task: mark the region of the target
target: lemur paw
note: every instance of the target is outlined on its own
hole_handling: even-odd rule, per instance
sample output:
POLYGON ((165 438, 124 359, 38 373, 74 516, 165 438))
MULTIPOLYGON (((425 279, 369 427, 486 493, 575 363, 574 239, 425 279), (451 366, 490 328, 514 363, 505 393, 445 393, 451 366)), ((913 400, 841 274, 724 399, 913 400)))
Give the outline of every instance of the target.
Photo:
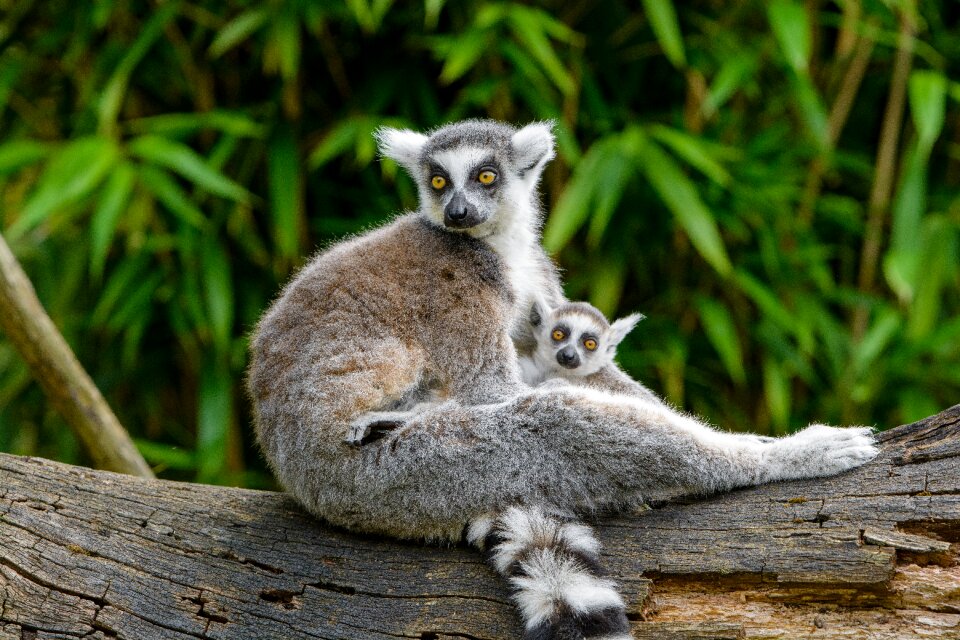
POLYGON ((791 436, 781 439, 769 446, 767 461, 770 466, 771 479, 794 479, 830 476, 862 465, 876 457, 879 451, 871 428, 863 427, 839 428, 819 424, 815 424, 791 436))
POLYGON ((371 415, 366 415, 359 420, 353 423, 349 428, 344 442, 351 446, 359 447, 383 438, 389 432, 403 426, 404 422, 394 419, 377 419, 371 415))

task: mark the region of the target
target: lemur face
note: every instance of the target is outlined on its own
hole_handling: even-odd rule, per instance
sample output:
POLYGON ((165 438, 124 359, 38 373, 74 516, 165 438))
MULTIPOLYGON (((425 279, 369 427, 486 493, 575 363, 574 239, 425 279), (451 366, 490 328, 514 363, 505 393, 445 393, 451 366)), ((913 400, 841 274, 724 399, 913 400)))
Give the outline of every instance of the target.
POLYGON ((550 311, 545 311, 542 303, 535 304, 531 313, 531 322, 537 341, 534 359, 539 370, 549 377, 583 377, 594 373, 613 360, 618 345, 642 317, 635 314, 616 321, 611 325, 594 306, 582 302, 564 304, 550 311))
POLYGON ((426 203, 432 219, 450 229, 469 229, 482 224, 494 217, 504 201, 504 196, 513 177, 502 150, 495 147, 457 146, 447 149, 441 147, 433 151, 429 142, 421 177, 429 187, 421 190, 427 194, 426 203))
POLYGON ((520 206, 528 206, 543 167, 553 156, 553 137, 550 123, 535 123, 518 130, 508 125, 488 120, 468 120, 440 128, 428 136, 411 131, 386 128, 379 130, 378 137, 381 153, 401 163, 417 183, 421 202, 421 210, 432 222, 449 230, 466 232, 482 238, 520 206))

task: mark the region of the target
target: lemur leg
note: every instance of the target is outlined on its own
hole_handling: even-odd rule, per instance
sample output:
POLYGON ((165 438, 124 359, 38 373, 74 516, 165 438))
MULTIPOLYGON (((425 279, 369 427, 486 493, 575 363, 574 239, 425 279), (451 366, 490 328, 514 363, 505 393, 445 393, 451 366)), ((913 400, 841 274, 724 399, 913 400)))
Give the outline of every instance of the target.
POLYGON ((509 582, 514 600, 519 607, 524 626, 524 639, 531 640, 545 638, 575 638, 613 640, 631 640, 630 629, 623 601, 612 581, 604 577, 599 556, 600 545, 590 528, 568 516, 550 513, 541 506, 529 507, 513 506, 500 513, 481 517, 471 522, 467 532, 467 541, 484 551, 491 566, 509 582))
MULTIPOLYGON (((512 400, 498 404, 465 406, 453 400, 421 413, 379 442, 360 449, 366 470, 376 476, 377 490, 391 495, 394 486, 404 488, 404 510, 393 515, 412 524, 429 519, 438 506, 437 493, 443 493, 442 509, 445 514, 464 514, 464 521, 509 502, 546 502, 577 511, 629 504, 682 492, 700 495, 772 481, 832 475, 865 463, 878 453, 868 428, 841 429, 817 425, 793 435, 767 443, 717 430, 661 404, 589 389, 551 385, 546 388, 523 388, 512 400)), ((370 501, 369 487, 363 497, 370 501)))

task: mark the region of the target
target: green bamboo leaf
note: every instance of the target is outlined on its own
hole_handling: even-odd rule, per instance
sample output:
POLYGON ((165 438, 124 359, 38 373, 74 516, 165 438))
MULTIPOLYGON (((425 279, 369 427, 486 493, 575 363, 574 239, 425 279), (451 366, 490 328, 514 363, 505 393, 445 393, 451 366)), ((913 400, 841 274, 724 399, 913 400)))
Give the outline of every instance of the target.
POLYGON ((683 39, 676 12, 672 0, 643 0, 645 13, 650 22, 654 33, 663 51, 675 68, 682 69, 686 67, 686 59, 683 39))
POLYGON ((445 4, 445 0, 424 0, 424 11, 425 15, 424 20, 424 27, 426 31, 433 31, 437 26, 440 14, 445 4))
POLYGON ((209 166, 203 158, 187 145, 163 137, 152 135, 145 135, 135 139, 129 143, 128 148, 132 154, 144 160, 167 168, 179 174, 209 192, 235 201, 248 203, 252 195, 240 185, 209 166))
POLYGON ((139 173, 140 181, 155 198, 171 213, 189 225, 196 228, 204 228, 208 222, 206 217, 171 176, 161 169, 150 165, 140 166, 139 173))
POLYGON ((803 5, 793 0, 771 0, 767 6, 768 18, 775 37, 788 63, 799 74, 806 75, 811 51, 811 30, 807 14, 803 5))
POLYGON ((917 70, 911 74, 908 87, 910 110, 917 132, 921 151, 925 155, 929 155, 931 149, 942 131, 945 119, 946 109, 947 79, 942 73, 928 70, 917 70))
POLYGON ((756 53, 740 52, 735 55, 725 58, 711 84, 703 108, 705 116, 711 116, 722 106, 742 87, 756 75, 758 64, 756 53))
POLYGON ((193 453, 174 446, 137 438, 134 442, 137 448, 151 466, 155 467, 156 471, 169 469, 180 470, 194 470, 196 466, 196 460, 193 453))
POLYGON ((132 255, 120 262, 112 272, 90 316, 92 326, 98 328, 105 328, 111 317, 115 315, 115 311, 120 301, 128 296, 135 283, 141 281, 147 277, 147 269, 150 256, 144 252, 132 255))
POLYGON ((206 130, 217 130, 236 137, 262 138, 265 134, 265 127, 248 116, 238 111, 222 110, 213 110, 200 113, 171 113, 130 120, 124 126, 133 133, 146 133, 167 136, 180 136, 206 130))
POLYGON ((607 317, 611 317, 615 313, 620 302, 627 271, 627 261, 621 258, 608 256, 593 266, 594 277, 590 281, 590 302, 607 317))
POLYGON ((903 303, 909 303, 913 298, 918 281, 923 277, 921 266, 924 257, 921 250, 922 244, 921 223, 926 207, 926 154, 919 148, 919 141, 909 149, 904 162, 904 167, 900 181, 892 206, 892 218, 890 247, 883 259, 882 265, 884 276, 888 284, 903 303))
POLYGON ((144 318, 148 318, 152 311, 155 296, 165 277, 163 273, 151 273, 143 277, 131 282, 129 288, 119 300, 115 309, 106 320, 106 327, 111 331, 118 333, 132 326, 143 324, 144 318))
POLYGON ((221 479, 226 467, 229 432, 233 421, 233 406, 232 373, 219 353, 209 353, 201 369, 199 389, 197 440, 195 456, 198 461, 198 481, 208 483, 214 482, 221 479))
POLYGON ((700 296, 697 300, 697 307, 700 314, 702 328, 708 339, 719 355, 723 364, 733 380, 738 384, 745 384, 746 376, 743 361, 742 349, 733 318, 728 309, 720 303, 709 298, 700 296))
POLYGON ((346 0, 346 5, 353 15, 357 23, 365 32, 370 33, 376 32, 394 0, 373 0, 372 4, 367 0, 346 0))
POLYGON ((455 45, 450 48, 444 59, 444 65, 440 74, 440 81, 445 84, 452 83, 473 68, 482 55, 488 51, 490 46, 490 33, 486 30, 473 29, 456 38, 455 45))
POLYGON ((702 200, 694 184, 683 172, 673 159, 664 152, 653 142, 648 140, 639 157, 639 166, 656 192, 671 211, 701 256, 722 276, 730 275, 732 268, 727 253, 712 213, 702 200))
POLYGON ((180 1, 173 0, 160 5, 140 31, 138 36, 114 70, 101 95, 98 117, 99 131, 104 132, 111 130, 115 123, 133 70, 146 55, 157 40, 161 37, 166 26, 176 15, 179 9, 180 1))
POLYGON ((763 372, 765 399, 776 431, 781 434, 786 433, 789 426, 791 399, 790 379, 782 367, 775 359, 767 357, 763 362, 763 372))
POLYGON ((4 60, 4 64, 0 66, 0 109, 6 107, 10 94, 20 78, 25 66, 23 62, 18 60, 11 56, 6 56, 4 60))
POLYGON ((799 107, 800 116, 820 150, 825 150, 831 147, 827 110, 811 78, 805 75, 794 75, 791 85, 799 107))
POLYGON ((226 250, 213 233, 206 233, 201 246, 201 265, 203 273, 203 288, 206 312, 215 349, 222 354, 227 351, 231 341, 233 325, 234 296, 229 257, 226 250))
POLYGON ((783 305, 774 293, 753 276, 745 271, 738 270, 733 278, 740 288, 757 306, 765 317, 770 320, 782 330, 788 333, 795 333, 796 324, 793 313, 783 305))
POLYGON ((91 218, 90 237, 91 241, 90 256, 90 272, 93 279, 99 281, 102 275, 107 256, 120 216, 127 206, 135 184, 136 173, 132 165, 123 161, 115 169, 101 191, 98 205, 91 218))
POLYGON ((608 154, 601 156, 595 178, 594 190, 595 198, 587 238, 588 245, 595 248, 599 246, 603 235, 607 228, 615 210, 632 175, 632 170, 622 159, 622 154, 608 154))
POLYGON ((315 170, 323 166, 338 156, 342 155, 355 146, 357 137, 366 133, 363 129, 361 119, 355 118, 349 118, 340 122, 324 136, 323 140, 313 149, 308 158, 308 165, 311 170, 315 170))
POLYGON ((556 205, 550 215, 544 228, 543 243, 548 252, 554 253, 567 244, 588 219, 595 186, 593 178, 598 163, 608 145, 616 146, 616 142, 611 139, 598 141, 589 149, 575 169, 556 205))
POLYGON ((296 78, 299 69, 301 53, 301 34, 300 25, 296 14, 292 10, 288 9, 281 13, 272 25, 271 38, 270 44, 276 51, 278 67, 282 78, 288 82, 296 78))
POLYGON ((916 286, 916 294, 910 307, 907 329, 907 335, 912 341, 916 342, 931 334, 941 322, 942 309, 945 301, 944 290, 960 271, 958 267, 957 245, 958 237, 956 224, 943 215, 931 215, 923 221, 922 232, 923 242, 921 252, 923 267, 923 274, 916 286))
POLYGON ((650 127, 649 134, 654 138, 668 147, 674 153, 714 182, 719 185, 725 187, 729 185, 732 179, 729 173, 713 156, 711 148, 700 139, 678 130, 658 124, 650 127))
POLYGON ((537 11, 528 8, 520 5, 512 5, 508 17, 511 30, 517 39, 529 53, 543 68, 549 78, 564 95, 570 95, 575 89, 575 84, 569 72, 563 65, 553 48, 544 30, 542 20, 537 11))
POLYGON ((38 182, 37 187, 26 202, 20 216, 8 229, 7 234, 11 239, 15 239, 44 221, 55 212, 79 201, 94 191, 115 165, 119 156, 119 151, 113 140, 103 137, 91 136, 77 139, 69 143, 52 156, 38 182))
POLYGON ((212 58, 217 58, 247 39, 264 25, 270 14, 267 8, 247 10, 230 21, 218 32, 208 50, 208 55, 212 58))
POLYGON ((852 356, 853 368, 858 378, 875 366, 879 358, 901 328, 901 321, 900 314, 892 308, 881 309, 876 319, 872 321, 862 340, 853 344, 853 351, 852 356))
POLYGON ((268 173, 273 235, 280 255, 288 259, 293 259, 298 255, 301 243, 300 235, 304 220, 303 179, 299 159, 299 149, 289 127, 282 127, 268 145, 268 173))
POLYGON ((25 167, 35 163, 47 157, 52 152, 49 144, 33 140, 14 140, 0 145, 0 175, 14 173, 25 167))

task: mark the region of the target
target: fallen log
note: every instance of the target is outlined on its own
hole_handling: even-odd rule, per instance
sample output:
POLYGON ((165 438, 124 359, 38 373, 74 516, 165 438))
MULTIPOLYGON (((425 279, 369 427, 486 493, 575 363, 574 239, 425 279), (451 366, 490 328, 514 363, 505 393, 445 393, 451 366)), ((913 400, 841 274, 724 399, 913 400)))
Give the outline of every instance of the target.
MULTIPOLYGON (((0 455, 0 639, 127 638, 133 640, 197 638, 318 638, 334 640, 463 639, 505 640, 519 638, 519 625, 506 590, 473 550, 455 546, 435 547, 357 536, 323 526, 284 494, 134 478, 37 459, 0 455)), ((882 456, 865 467, 834 478, 774 484, 700 500, 682 500, 597 522, 606 561, 628 600, 636 639, 752 638, 960 638, 960 404, 934 417, 882 433, 882 456)))

